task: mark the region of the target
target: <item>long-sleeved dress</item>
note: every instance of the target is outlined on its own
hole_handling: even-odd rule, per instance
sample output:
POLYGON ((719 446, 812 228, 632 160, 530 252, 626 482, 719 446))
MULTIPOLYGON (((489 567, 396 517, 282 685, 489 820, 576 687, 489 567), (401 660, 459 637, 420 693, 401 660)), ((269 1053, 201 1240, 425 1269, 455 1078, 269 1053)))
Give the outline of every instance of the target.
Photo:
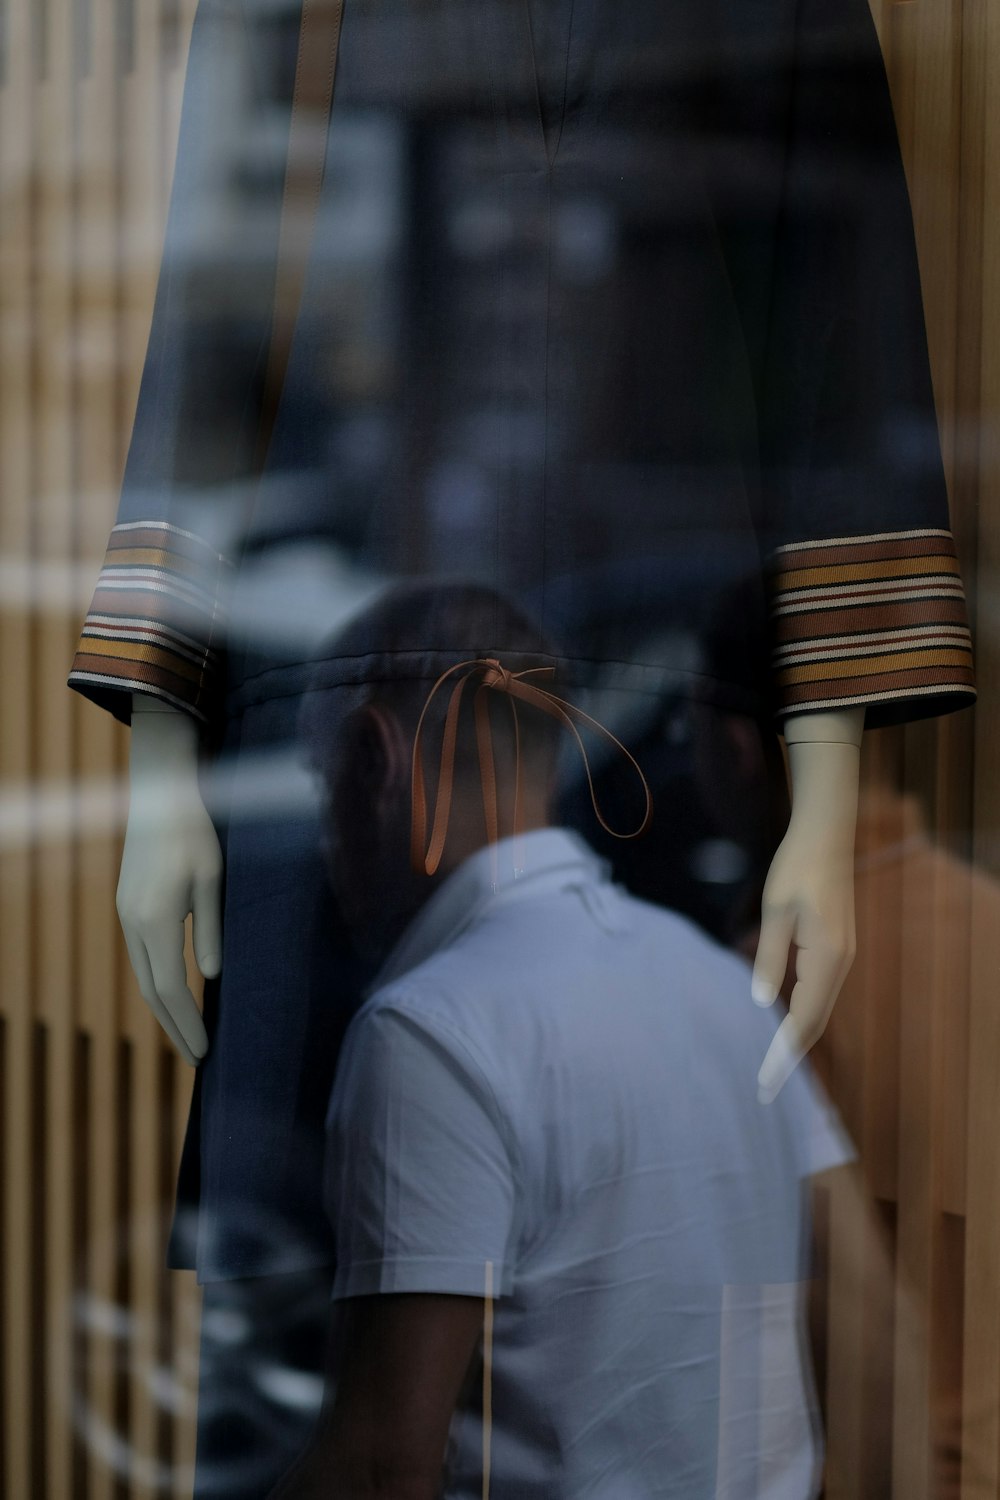
MULTIPOLYGON (((206 1280, 325 1262, 333 1252, 316 1212, 322 1116, 353 981, 324 894, 314 806, 291 770, 296 717, 306 687, 336 694, 377 679, 398 640, 324 654, 338 622, 394 579, 475 578, 517 601, 557 647, 557 691, 590 705, 633 746, 664 699, 770 718, 860 704, 874 726, 966 707, 975 698, 971 645, 939 450, 910 208, 881 53, 865 0, 347 0, 315 239, 267 468, 257 489, 252 462, 267 351, 300 0, 201 0, 194 22, 163 261, 118 514, 68 682, 127 724, 132 692, 154 693, 204 725, 206 794, 226 852, 223 973, 204 995, 211 1050, 198 1072, 170 1258, 206 1280), (736 596, 746 621, 727 649, 707 651, 708 624, 736 596)), ((429 682, 453 662, 506 644, 434 634, 405 643, 407 672, 429 682)))

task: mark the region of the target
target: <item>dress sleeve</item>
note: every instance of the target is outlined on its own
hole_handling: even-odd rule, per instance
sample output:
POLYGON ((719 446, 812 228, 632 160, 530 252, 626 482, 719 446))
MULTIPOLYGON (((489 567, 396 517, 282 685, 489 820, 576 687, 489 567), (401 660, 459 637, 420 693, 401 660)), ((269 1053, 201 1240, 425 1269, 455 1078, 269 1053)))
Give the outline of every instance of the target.
POLYGON ((287 122, 281 109, 261 107, 284 97, 286 57, 270 63, 261 21, 250 25, 241 0, 200 0, 193 22, 182 104, 178 146, 152 320, 116 518, 68 678, 68 685, 129 724, 132 691, 147 692, 209 723, 220 707, 229 598, 250 490, 263 370, 269 337, 287 122))
POLYGON ((778 148, 783 162, 759 406, 762 553, 771 633, 771 659, 778 716, 865 704, 867 725, 877 727, 967 707, 975 698, 972 648, 963 588, 952 536, 932 388, 911 210, 883 59, 867 0, 799 0, 787 71, 787 124, 778 148))
POLYGON ((164 520, 120 521, 113 528, 89 610, 85 617, 67 684, 128 725, 131 721, 131 693, 147 693, 190 713, 198 722, 209 723, 220 686, 221 652, 225 615, 224 591, 231 562, 194 533, 164 520))

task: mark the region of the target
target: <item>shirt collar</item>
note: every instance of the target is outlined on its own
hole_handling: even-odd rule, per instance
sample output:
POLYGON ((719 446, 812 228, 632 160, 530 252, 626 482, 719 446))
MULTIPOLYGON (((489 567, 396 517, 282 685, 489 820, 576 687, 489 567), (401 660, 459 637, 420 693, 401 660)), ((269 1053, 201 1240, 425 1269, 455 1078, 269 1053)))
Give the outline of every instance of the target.
POLYGON ((521 832, 518 842, 524 866, 514 874, 514 837, 501 838, 494 846, 484 845, 452 870, 404 930, 366 991, 366 995, 390 983, 437 951, 447 948, 464 930, 496 906, 577 886, 610 881, 611 864, 599 855, 572 828, 546 827, 521 832), (496 884, 494 880, 494 851, 496 858, 496 884))

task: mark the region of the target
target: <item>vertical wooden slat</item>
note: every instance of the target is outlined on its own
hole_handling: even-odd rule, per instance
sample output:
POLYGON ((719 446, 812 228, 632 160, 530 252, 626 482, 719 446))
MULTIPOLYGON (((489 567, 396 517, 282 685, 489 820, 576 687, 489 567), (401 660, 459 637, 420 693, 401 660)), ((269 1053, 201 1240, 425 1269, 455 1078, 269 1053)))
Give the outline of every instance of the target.
POLYGON ((864 1306, 850 1272, 855 1248, 850 1241, 855 1225, 843 1222, 838 1191, 831 1192, 828 1254, 828 1293, 830 1305, 837 1312, 837 1324, 830 1332, 826 1374, 827 1384, 827 1500, 867 1500, 859 1484, 862 1473, 862 1430, 863 1426, 862 1383, 858 1378, 862 1365, 864 1342, 864 1306))
POLYGON ((996 753, 1000 726, 995 685, 1000 677, 1000 623, 995 593, 1000 572, 1000 189, 1000 13, 993 3, 969 5, 969 50, 976 51, 983 71, 973 75, 982 107, 982 152, 968 188, 982 194, 982 326, 979 442, 980 475, 976 633, 979 678, 982 685, 976 716, 975 769, 975 852, 977 864, 993 878, 977 880, 974 886, 971 949, 965 1328, 963 1370, 963 1500, 1000 1494, 1000 1278, 997 1259, 1000 1240, 1000 1135, 997 1100, 1000 1071, 1000 1006, 997 1002, 997 976, 1000 971, 1000 935, 995 917, 995 881, 1000 869, 1000 783, 996 753))
POLYGON ((955 452, 955 386, 958 219, 957 205, 960 188, 960 10, 957 4, 935 5, 920 1, 905 8, 910 15, 908 43, 914 95, 904 150, 923 289, 925 317, 943 458, 949 483, 953 480, 955 452))
MULTIPOLYGON (((916 109, 911 144, 910 188, 921 271, 931 367, 937 401, 938 423, 954 528, 961 537, 955 497, 963 462, 963 415, 959 400, 960 201, 962 182, 962 33, 960 4, 938 5, 916 5, 916 109)), ((949 867, 945 907, 938 914, 939 963, 942 979, 934 994, 935 1057, 940 1071, 938 1105, 932 1126, 938 1155, 935 1211, 964 1211, 964 1118, 957 1102, 965 1097, 968 1017, 968 955, 969 889, 957 863, 949 867)), ((922 790, 934 812, 934 832, 944 849, 950 844, 968 854, 968 840, 960 833, 971 826, 968 769, 972 727, 969 716, 942 720, 937 726, 922 790)), ((934 1236, 944 1233, 943 1223, 935 1223, 934 1236)))
MULTIPOLYGON (((866 736, 862 756, 862 796, 856 872, 857 958, 818 1052, 817 1061, 826 1065, 837 1104, 858 1150, 861 1181, 857 1187, 870 1225, 878 1224, 886 1199, 895 1204, 897 1159, 899 972, 901 945, 904 809, 894 791, 899 753, 899 731, 887 730, 866 736)), ((828 1452, 831 1494, 849 1500, 882 1500, 890 1439, 887 1420, 887 1395, 893 1356, 883 1303, 886 1295, 885 1267, 874 1234, 856 1246, 859 1225, 845 1211, 854 1198, 833 1194, 830 1227, 830 1323, 828 1389, 828 1452)))
MULTIPOLYGON (((875 1211, 860 1172, 838 1173, 829 1189, 830 1233, 829 1286, 840 1316, 852 1322, 846 1338, 836 1337, 830 1341, 828 1373, 843 1394, 850 1381, 860 1388, 860 1400, 839 1401, 832 1388, 828 1389, 829 1417, 825 1500, 886 1500, 891 1488, 891 1445, 886 1425, 876 1420, 890 1398, 894 1337, 898 1320, 892 1297, 893 1276, 892 1235, 883 1215, 875 1211)), ((912 1348, 918 1330, 910 1317, 906 1324, 905 1342, 912 1348)))
MULTIPOLYGON (((181 1399, 174 1430, 173 1473, 173 1500, 190 1500, 196 1449, 197 1403, 201 1295, 193 1270, 171 1272, 174 1377, 181 1399)), ((174 1070, 174 1137, 178 1154, 188 1119, 193 1071, 177 1058, 172 1065, 174 1070)))
MULTIPOLYGON (((160 1221, 159 1131, 161 1127, 159 1054, 161 1045, 160 1028, 130 979, 127 1022, 132 1041, 133 1072, 129 1128, 132 1154, 129 1181, 131 1326, 129 1400, 129 1436, 132 1452, 130 1500, 152 1500, 158 1488, 158 1411, 155 1376, 158 1344, 159 1286, 163 1275, 162 1248, 155 1230, 160 1221)), ((162 244, 161 81, 159 62, 160 16, 158 4, 133 4, 120 82, 120 128, 122 132, 123 209, 122 238, 126 295, 122 350, 135 393, 147 343, 162 244)))
POLYGON ((162 1271, 158 1233, 160 1176, 157 1170, 159 1113, 158 1024, 145 1006, 133 1025, 131 1114, 128 1125, 132 1154, 129 1179, 129 1232, 130 1328, 129 1351, 129 1439, 131 1447, 130 1500, 152 1500, 157 1493, 158 1415, 156 1371, 157 1357, 158 1289, 162 1271))
MULTIPOLYGON (((189 1500, 193 1484, 196 1444, 198 1369, 201 1295, 193 1271, 172 1271, 169 1284, 171 1336, 172 1380, 178 1403, 172 1426, 172 1464, 171 1487, 174 1500, 189 1500)), ((162 202, 165 211, 174 170, 186 63, 197 0, 178 0, 173 51, 164 59, 163 100, 164 127, 161 154, 163 187, 162 202)), ((171 1082, 169 1091, 174 1149, 173 1179, 169 1185, 171 1199, 189 1114, 195 1072, 171 1051, 171 1082)), ((188 974, 195 975, 188 937, 188 974)))
MULTIPOLYGON (((108 714, 81 700, 77 709, 80 729, 81 827, 77 888, 81 962, 80 1021, 91 1038, 89 1092, 92 1105, 89 1133, 87 1284, 83 1305, 87 1332, 85 1364, 78 1393, 84 1410, 88 1500, 114 1500, 121 1462, 116 1442, 116 1319, 126 1310, 118 1306, 118 1141, 122 944, 114 903, 121 846, 122 800, 110 795, 125 733, 108 714)), ((119 352, 116 337, 116 312, 120 295, 117 206, 114 9, 106 0, 91 0, 89 53, 79 85, 79 204, 77 238, 80 253, 79 500, 76 522, 76 618, 83 621, 114 515, 124 434, 118 419, 119 352)))
POLYGON ((0 496, 0 548, 9 574, 2 604, 2 644, 5 666, 5 692, 13 711, 0 715, 0 765, 7 816, 0 872, 0 939, 3 953, 6 1030, 4 1100, 4 1264, 3 1353, 4 1493, 30 1495, 31 1412, 29 1375, 34 1355, 30 1310, 33 1273, 30 1207, 37 1166, 31 1155, 32 976, 29 914, 30 848, 25 825, 30 819, 32 641, 26 604, 27 573, 30 541, 28 499, 31 488, 31 188, 33 164, 30 126, 32 50, 28 0, 8 0, 6 76, 0 95, 0 177, 6 188, 0 241, 0 496))
POLYGON ((898 0, 890 0, 889 7, 882 12, 881 36, 889 79, 896 124, 905 161, 912 158, 911 148, 918 104, 916 86, 917 52, 917 3, 902 3, 898 0))
MULTIPOLYGON (((959 202, 962 179, 962 84, 961 7, 957 4, 939 6, 922 3, 915 6, 915 83, 917 104, 909 147, 910 187, 922 280, 931 367, 937 401, 938 424, 949 495, 954 497, 960 464, 961 412, 957 401, 958 371, 959 202)), ((964 1120, 955 1105, 965 1092, 964 1066, 967 1044, 967 957, 968 891, 962 892, 958 868, 950 869, 946 908, 939 913, 938 940, 948 948, 940 956, 943 979, 933 999, 940 1012, 935 1019, 936 1057, 941 1071, 939 1105, 933 1124, 939 1159, 936 1207, 962 1211, 964 1120)), ((956 831, 969 826, 968 781, 961 753, 969 754, 971 725, 967 719, 940 721, 926 767, 926 785, 920 788, 934 812, 934 831, 945 846, 956 831)))
MULTIPOLYGON (((961 55, 961 190, 958 201, 958 241, 957 336, 960 353, 956 374, 956 402, 959 415, 959 436, 956 481, 952 496, 952 513, 964 561, 975 564, 974 546, 980 495, 981 444, 980 439, 984 329, 984 219, 986 211, 987 89, 988 74, 997 67, 997 57, 987 51, 987 12, 992 0, 962 0, 961 55)), ((974 566, 966 568, 966 586, 975 604, 977 577, 974 566)), ((998 164, 992 159, 992 170, 995 174, 998 164)), ((971 765, 971 747, 965 752, 971 765)))
MULTIPOLYGON (((1000 1010, 996 998, 996 977, 1000 969, 1000 928, 996 921, 995 887, 985 880, 976 882, 973 897, 968 1179, 966 1237, 962 1415, 962 1500, 992 1500, 1000 1491, 1000 1278, 996 1269, 1000 1234, 1000 1133, 997 1129, 997 1080, 1000 1075, 1000 1010)), ((995 772, 977 772, 977 807, 988 814, 994 837, 1000 821, 995 772)), ((980 743, 1000 732, 1000 720, 993 705, 979 708, 980 743)), ((1000 539, 993 524, 987 554, 1000 564, 1000 539)), ((986 659, 1000 670, 995 647, 990 649, 986 659)))
MULTIPOLYGON (((901 869, 910 811, 904 804, 894 805, 886 839, 896 852, 886 863, 884 848, 870 850, 871 863, 859 873, 859 920, 864 926, 865 964, 863 1011, 865 1029, 863 1155, 867 1180, 874 1200, 896 1202, 898 1156, 900 971, 903 942, 903 895, 901 869)), ((902 762, 902 733, 894 728, 869 736, 865 754, 870 795, 885 799, 885 789, 898 787, 902 762)))
MULTIPOLYGON (((925 890, 915 881, 913 871, 903 870, 903 915, 905 939, 901 969, 900 1090, 898 1191, 898 1242, 901 1269, 922 1305, 928 1306, 932 1288, 932 1267, 929 1256, 931 1222, 933 1155, 932 1111, 936 1103, 933 1076, 932 1004, 929 992, 935 963, 935 889, 925 890)), ((928 1409, 930 1378, 926 1357, 917 1363, 897 1349, 894 1389, 894 1496, 925 1500, 931 1496, 931 1460, 928 1409)), ((933 878, 933 867, 921 866, 921 876, 933 878)))
POLYGON ((943 852, 952 829, 969 834, 972 817, 971 799, 967 796, 971 722, 965 720, 954 725, 942 725, 938 738, 939 773, 937 830, 948 872, 947 902, 942 917, 942 956, 943 980, 939 994, 940 1010, 937 1026, 941 1105, 935 1124, 940 1160, 937 1206, 941 1214, 962 1215, 966 1209, 966 1121, 963 1101, 967 1098, 968 1076, 972 864, 943 852))
MULTIPOLYGON (((1000 402, 983 401, 984 345, 1000 336, 1000 310, 995 279, 991 306, 984 305, 984 233, 988 191, 996 211, 996 174, 1000 169, 1000 138, 994 126, 988 143, 988 78, 992 74, 994 116, 1000 100, 995 88, 1000 64, 999 32, 988 52, 987 15, 993 0, 963 0, 961 49, 962 81, 961 187, 959 195, 956 400, 958 442, 951 514, 976 631, 981 702, 960 746, 952 746, 956 766, 962 769, 970 797, 968 855, 977 864, 983 848, 976 849, 975 829, 993 813, 982 779, 989 773, 981 758, 987 693, 995 692, 997 661, 987 633, 997 634, 983 607, 995 577, 980 560, 979 526, 986 523, 986 506, 997 499, 996 466, 982 440, 987 427, 994 432, 1000 402)), ((995 956, 974 897, 980 876, 970 889, 964 1046, 966 1108, 953 1111, 961 1130, 962 1226, 961 1305, 954 1398, 944 1406, 958 1433, 959 1481, 953 1489, 964 1500, 985 1500, 1000 1493, 996 1412, 1000 1399, 1000 1340, 995 1299, 1000 1255, 1000 1215, 995 1184, 983 1194, 983 1178, 1000 1163, 983 1156, 984 1107, 996 1111, 996 1036, 983 1026, 983 1005, 989 1003, 984 962, 995 956), (992 1105, 984 1094, 985 1068, 994 1067, 992 1105), (992 1288, 983 1300, 983 1274, 989 1275, 992 1261, 992 1288), (982 1381, 984 1357, 991 1376, 982 1381)))
MULTIPOLYGON (((37 489, 32 501, 33 545, 39 592, 34 601, 37 646, 34 682, 37 741, 33 773, 40 778, 43 799, 68 785, 72 770, 71 705, 65 682, 66 663, 75 641, 74 623, 52 581, 63 561, 74 510, 74 270, 73 205, 74 139, 73 16, 69 0, 47 0, 44 75, 32 93, 39 148, 36 286, 37 382, 35 421, 37 489)), ((72 1493, 72 1290, 75 1276, 71 1140, 75 1130, 75 968, 70 827, 51 827, 47 818, 41 827, 36 860, 37 883, 34 922, 37 979, 36 1012, 46 1023, 44 1318, 45 1411, 44 1416, 45 1490, 38 1500, 61 1500, 72 1493)))

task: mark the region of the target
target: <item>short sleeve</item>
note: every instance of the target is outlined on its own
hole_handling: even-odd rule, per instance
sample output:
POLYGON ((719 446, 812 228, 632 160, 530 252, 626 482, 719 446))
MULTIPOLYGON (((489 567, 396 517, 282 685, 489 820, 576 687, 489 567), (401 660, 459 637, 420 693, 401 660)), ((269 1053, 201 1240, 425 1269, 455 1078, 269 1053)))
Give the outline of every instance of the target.
POLYGON ((333 1299, 376 1293, 416 1292, 506 1295, 513 1279, 514 1168, 506 1130, 484 1073, 459 1038, 400 1009, 384 1007, 361 1011, 350 1027, 340 1059, 326 1119, 325 1207, 334 1231, 337 1254, 333 1299))
POLYGON ((962 582, 952 534, 932 389, 912 215, 885 68, 867 0, 798 0, 787 71, 788 101, 783 136, 774 153, 782 166, 759 401, 762 553, 771 628, 771 660, 778 716, 864 704, 868 726, 877 727, 967 707, 975 698, 972 647, 962 582))

